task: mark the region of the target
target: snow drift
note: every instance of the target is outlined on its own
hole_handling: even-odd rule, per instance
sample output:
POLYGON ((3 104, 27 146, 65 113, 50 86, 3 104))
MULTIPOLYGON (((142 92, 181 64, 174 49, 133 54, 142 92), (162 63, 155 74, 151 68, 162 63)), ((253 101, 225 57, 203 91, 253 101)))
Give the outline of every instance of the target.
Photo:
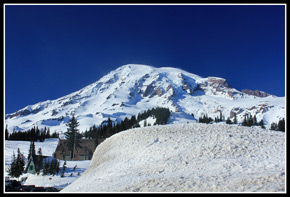
POLYGON ((156 126, 128 130, 117 134, 109 138, 97 147, 90 166, 80 178, 60 192, 278 192, 285 192, 285 133, 254 128, 244 127, 235 125, 175 124, 174 125, 156 126))

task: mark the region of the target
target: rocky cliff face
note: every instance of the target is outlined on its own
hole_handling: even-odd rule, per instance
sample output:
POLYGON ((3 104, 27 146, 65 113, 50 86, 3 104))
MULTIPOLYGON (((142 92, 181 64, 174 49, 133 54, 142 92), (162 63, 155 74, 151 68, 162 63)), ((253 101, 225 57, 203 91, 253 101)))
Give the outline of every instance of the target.
POLYGON ((267 97, 271 95, 272 94, 269 94, 263 91, 256 90, 242 89, 242 91, 240 92, 250 95, 260 97, 267 97))

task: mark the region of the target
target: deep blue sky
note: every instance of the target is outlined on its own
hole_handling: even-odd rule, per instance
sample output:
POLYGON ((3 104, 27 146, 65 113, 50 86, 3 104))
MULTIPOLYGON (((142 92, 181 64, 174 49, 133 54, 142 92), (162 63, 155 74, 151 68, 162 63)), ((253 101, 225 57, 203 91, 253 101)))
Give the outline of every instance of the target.
POLYGON ((42 101, 55 99, 78 90, 96 81, 109 72, 125 64, 133 63, 146 64, 157 67, 177 67, 204 77, 213 76, 226 78, 233 87, 239 90, 246 88, 255 90, 259 89, 278 96, 285 96, 285 7, 281 5, 217 5, 139 6, 69 5, 5 5, 5 113, 11 113, 28 105, 42 101))

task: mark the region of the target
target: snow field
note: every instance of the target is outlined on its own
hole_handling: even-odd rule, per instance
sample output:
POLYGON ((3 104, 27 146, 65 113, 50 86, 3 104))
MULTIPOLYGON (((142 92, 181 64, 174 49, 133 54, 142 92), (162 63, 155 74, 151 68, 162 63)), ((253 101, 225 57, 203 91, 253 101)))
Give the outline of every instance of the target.
POLYGON ((81 177, 63 190, 61 192, 281 192, 285 191, 285 134, 281 132, 276 132, 253 127, 251 128, 234 125, 212 125, 196 124, 177 124, 133 129, 119 133, 109 138, 97 147, 90 166, 81 177))

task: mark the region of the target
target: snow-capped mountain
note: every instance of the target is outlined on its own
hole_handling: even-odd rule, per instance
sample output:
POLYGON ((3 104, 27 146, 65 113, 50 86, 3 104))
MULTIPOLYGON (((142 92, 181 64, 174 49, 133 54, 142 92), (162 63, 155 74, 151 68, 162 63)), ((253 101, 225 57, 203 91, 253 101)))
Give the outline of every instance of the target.
POLYGON ((204 114, 208 114, 212 118, 219 116, 221 111, 225 118, 230 117, 232 120, 235 112, 236 113, 238 122, 242 121, 245 114, 250 113, 256 116, 258 121, 262 119, 268 128, 272 122, 277 122, 285 116, 285 97, 277 97, 273 95, 264 95, 267 97, 260 97, 241 92, 230 86, 226 79, 215 77, 210 77, 204 78, 177 68, 164 67, 158 68, 145 65, 128 64, 120 67, 106 75, 94 83, 87 86, 80 90, 55 100, 49 100, 28 106, 14 113, 6 114, 5 119, 9 132, 16 130, 26 130, 34 126, 38 126, 40 128, 49 127, 51 132, 58 131, 66 131, 66 124, 73 114, 80 123, 79 131, 84 131, 94 124, 99 125, 110 116, 112 120, 118 121, 154 107, 167 107, 172 111, 169 123, 194 121, 204 114))

